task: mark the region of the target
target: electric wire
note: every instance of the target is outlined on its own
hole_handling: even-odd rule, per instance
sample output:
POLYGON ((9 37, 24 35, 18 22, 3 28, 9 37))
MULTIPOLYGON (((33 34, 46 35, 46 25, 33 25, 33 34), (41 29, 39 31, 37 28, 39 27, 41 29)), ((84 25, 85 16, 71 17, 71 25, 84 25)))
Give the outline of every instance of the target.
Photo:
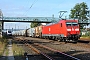
POLYGON ((34 1, 24 14, 25 17, 29 11, 34 5, 38 0, 34 0, 34 1))

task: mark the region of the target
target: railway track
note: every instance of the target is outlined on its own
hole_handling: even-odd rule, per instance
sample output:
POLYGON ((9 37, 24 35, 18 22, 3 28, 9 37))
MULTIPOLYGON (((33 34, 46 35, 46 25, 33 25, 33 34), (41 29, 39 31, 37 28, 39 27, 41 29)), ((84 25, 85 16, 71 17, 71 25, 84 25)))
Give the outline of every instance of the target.
MULTIPOLYGON (((89 54, 89 52, 90 51, 89 48, 90 47, 89 44, 85 42, 79 42, 77 44, 68 43, 66 44, 64 42, 53 41, 53 40, 38 39, 38 38, 29 38, 29 37, 28 38, 22 38, 22 39, 20 38, 20 39, 18 38, 18 39, 13 39, 14 41, 18 41, 16 42, 17 44, 25 44, 25 43, 29 43, 29 45, 33 45, 33 44, 36 44, 36 46, 41 46, 42 47, 42 45, 47 46, 57 49, 57 50, 55 50, 50 48, 48 49, 54 50, 55 54, 57 54, 57 55, 53 55, 53 54, 51 54, 51 52, 50 52, 51 56, 49 57, 56 56, 57 57, 58 54, 62 54, 58 56, 65 56, 63 54, 64 54, 68 56, 67 54, 68 54, 73 56, 70 57, 75 56, 75 57, 78 57, 79 59, 81 59, 81 60, 86 60, 87 59, 88 60, 89 58, 88 57, 89 55, 88 54, 89 54), (87 53, 85 55, 87 55, 86 57, 80 56, 80 54, 83 54, 83 53, 78 52, 78 54, 76 54, 77 52, 75 52, 75 51, 83 51, 84 52, 84 51, 87 51, 87 53), (62 51, 62 52, 58 53, 59 51, 62 51), (71 51, 71 50, 74 50, 74 51, 71 51), (62 53, 62 52, 65 52, 65 53, 62 53), (59 51, 57 51, 58 49, 59 51), (67 51, 69 51, 68 53, 67 51), (37 44, 37 43, 39 43, 37 44), (43 44, 41 45, 41 44, 43 44), (62 46, 64 46, 62 47, 62 46), (39 45, 38 45, 39 44, 39 45), (67 48, 68 47, 68 48, 67 48), (60 50, 59 50, 60 49, 60 50), (65 54, 66 53, 66 54, 65 54), (88 53, 88 54, 87 53, 88 53)), ((47 52, 47 48, 45 49, 42 48, 42 49, 40 48, 41 50, 40 51, 42 52, 42 51, 45 52, 46 51, 47 52), (41 50, 43 50, 41 51, 41 50)), ((42 57, 39 60, 41 59, 42 60, 43 58, 39 52, 40 56, 42 57)), ((30 54, 30 56, 28 55, 29 58, 32 58, 32 57, 30 57, 32 55, 30 54)), ((61 59, 61 60, 68 60, 68 59, 61 59)), ((46 59, 43 60, 46 60, 47 59, 47 60, 50 60, 45 57, 46 59)), ((30 47, 31 51, 33 50, 30 47)), ((36 49, 40 47, 36 47, 36 49)), ((29 48, 28 45, 27 48, 29 48)), ((55 59, 55 60, 58 60, 58 59, 55 59)), ((74 60, 74 59, 71 59, 71 60, 74 60)), ((34 56, 36 56, 35 54, 34 56)), ((77 58, 76 60, 78 60, 77 58)), ((48 53, 45 53, 48 54, 48 53)), ((48 55, 45 55, 48 56, 48 55)), ((37 58, 39 58, 37 57, 37 58)), ((49 51, 48 51, 49 52, 49 51)), ((35 53, 35 52, 34 52, 35 53)), ((58 57, 59 58, 59 57, 58 57)), ((66 58, 66 57, 65 58, 66 58)), ((54 59, 54 58, 53 58, 54 59)), ((59 59, 60 60, 60 59, 59 59)), ((70 60, 70 59, 69 59, 70 60)))
POLYGON ((90 41, 84 40, 78 40, 78 43, 82 43, 89 44, 90 42, 90 41))
POLYGON ((79 59, 69 55, 56 50, 51 48, 47 47, 46 46, 35 43, 36 44, 30 44, 26 43, 24 44, 33 50, 37 53, 43 55, 45 57, 46 57, 47 60, 81 60, 79 59))
MULTIPOLYGON (((79 39, 77 43, 79 43, 90 44, 90 40, 83 40, 79 39)), ((22 42, 29 42, 32 41, 24 38, 23 38, 17 38, 17 41, 22 42)), ((54 43, 54 40, 50 41, 52 42, 53 41, 54 43)), ((74 43, 72 42, 67 42, 70 43, 74 43)), ((36 42, 38 42, 37 40, 36 42)))

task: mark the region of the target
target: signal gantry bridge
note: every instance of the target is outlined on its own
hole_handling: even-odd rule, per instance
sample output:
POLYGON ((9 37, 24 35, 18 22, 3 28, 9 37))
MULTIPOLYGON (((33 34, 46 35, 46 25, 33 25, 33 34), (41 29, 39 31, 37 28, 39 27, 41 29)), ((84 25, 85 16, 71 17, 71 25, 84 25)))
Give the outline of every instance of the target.
MULTIPOLYGON (((0 21, 3 22, 32 22, 45 23, 50 23, 54 21, 58 21, 59 19, 60 18, 48 17, 4 17, 1 19, 0 17, 0 21)), ((78 23, 81 24, 90 24, 90 20, 78 20, 78 23)))
POLYGON ((58 20, 58 18, 46 17, 3 17, 1 21, 0 19, 0 21, 7 22, 32 22, 45 23, 50 23, 52 21, 54 20, 52 19, 57 20, 58 20))
POLYGON ((1 19, 0 17, 1 26, 3 27, 1 27, 3 30, 4 22, 26 22, 30 23, 31 22, 44 23, 50 23, 54 20, 60 20, 58 18, 46 17, 2 17, 1 19))

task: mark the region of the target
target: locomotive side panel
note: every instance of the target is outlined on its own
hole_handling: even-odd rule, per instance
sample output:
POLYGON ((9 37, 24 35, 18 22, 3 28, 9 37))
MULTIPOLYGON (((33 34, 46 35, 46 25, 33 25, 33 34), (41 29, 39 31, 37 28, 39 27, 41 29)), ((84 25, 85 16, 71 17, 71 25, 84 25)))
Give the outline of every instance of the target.
POLYGON ((63 36, 67 34, 66 31, 67 33, 66 29, 66 25, 64 21, 59 23, 58 23, 47 26, 44 27, 42 32, 43 36, 60 36, 65 37, 63 36))
POLYGON ((51 24, 51 25, 44 26, 42 32, 42 36, 46 38, 58 40, 60 37, 64 37, 64 35, 65 35, 67 31, 66 30, 65 22, 63 20, 63 22, 51 24))

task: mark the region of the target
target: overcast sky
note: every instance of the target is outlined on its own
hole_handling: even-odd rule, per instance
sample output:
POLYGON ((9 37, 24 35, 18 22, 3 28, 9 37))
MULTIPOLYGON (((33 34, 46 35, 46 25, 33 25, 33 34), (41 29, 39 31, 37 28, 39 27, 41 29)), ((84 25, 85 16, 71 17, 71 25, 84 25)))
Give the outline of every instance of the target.
MULTIPOLYGON (((89 9, 90 9, 90 0, 0 0, 0 8, 2 11, 4 16, 7 17, 5 16, 10 17, 52 17, 52 15, 53 13, 55 17, 58 17, 59 15, 59 11, 62 11, 63 10, 68 12, 64 14, 64 16, 68 16, 70 13, 71 7, 72 9, 75 5, 75 4, 79 3, 84 2, 87 4, 89 9)), ((29 23, 5 23, 4 28, 15 28, 15 24, 17 28, 27 28, 25 27, 29 28, 30 27, 29 23)))

